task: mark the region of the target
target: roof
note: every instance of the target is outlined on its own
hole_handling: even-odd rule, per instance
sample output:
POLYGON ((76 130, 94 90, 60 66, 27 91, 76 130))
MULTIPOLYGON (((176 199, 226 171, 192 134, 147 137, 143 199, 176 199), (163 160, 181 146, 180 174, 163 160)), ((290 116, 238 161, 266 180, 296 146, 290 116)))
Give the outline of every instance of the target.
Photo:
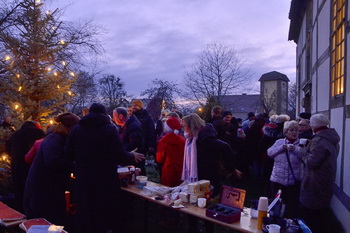
POLYGON ((286 75, 276 71, 271 71, 273 72, 266 73, 261 76, 259 80, 260 82, 263 81, 280 80, 286 81, 288 82, 290 81, 288 77, 286 75))
POLYGON ((308 1, 309 3, 309 0, 292 0, 291 3, 291 5, 289 13, 290 24, 289 31, 288 40, 292 40, 296 43, 298 42, 298 38, 299 36, 302 23, 302 17, 305 11, 307 4, 308 1))
POLYGON ((259 110, 260 104, 260 94, 252 95, 248 95, 245 94, 241 95, 224 95, 221 101, 221 106, 226 110, 228 110, 232 112, 256 112, 259 110))

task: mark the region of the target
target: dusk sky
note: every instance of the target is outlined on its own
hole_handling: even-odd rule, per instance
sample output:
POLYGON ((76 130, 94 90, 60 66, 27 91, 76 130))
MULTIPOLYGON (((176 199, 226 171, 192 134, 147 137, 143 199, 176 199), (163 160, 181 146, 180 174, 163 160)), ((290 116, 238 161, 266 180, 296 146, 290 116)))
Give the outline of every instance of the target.
POLYGON ((183 79, 185 68, 196 62, 198 54, 205 49, 207 44, 213 42, 220 42, 228 44, 236 49, 240 57, 246 60, 246 64, 253 72, 252 82, 256 84, 255 93, 258 89, 258 80, 263 74, 274 70, 286 74, 291 81, 295 81, 295 43, 288 40, 289 21, 288 16, 290 4, 290 0, 158 0, 129 0, 125 1, 115 0, 53 0, 53 4, 60 8, 68 6, 62 19, 70 21, 92 19, 106 30, 102 40, 106 53, 106 61, 103 73, 120 76, 125 83, 128 94, 138 97, 141 91, 147 88, 153 79, 157 78, 181 83, 183 79))

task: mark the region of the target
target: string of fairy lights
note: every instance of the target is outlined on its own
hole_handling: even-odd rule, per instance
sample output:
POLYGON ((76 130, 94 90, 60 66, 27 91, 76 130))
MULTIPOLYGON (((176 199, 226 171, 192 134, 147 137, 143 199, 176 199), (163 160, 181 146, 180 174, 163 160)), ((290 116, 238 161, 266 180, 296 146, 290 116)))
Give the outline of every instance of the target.
MULTIPOLYGON (((49 65, 45 70, 48 72, 52 72, 53 76, 57 77, 59 76, 59 72, 58 71, 53 69, 53 65, 49 65)), ((5 55, 4 59, 7 63, 12 61, 13 62, 14 62, 11 56, 9 55, 5 55)), ((14 103, 12 107, 17 111, 19 111, 21 106, 20 107, 20 103, 14 103)), ((20 83, 16 91, 20 92, 23 91, 24 88, 20 83)), ((66 45, 66 41, 63 39, 59 39, 58 44, 65 45, 66 45)), ((68 65, 68 62, 63 60, 63 61, 59 62, 64 66, 65 69, 68 65)), ((70 77, 75 77, 76 75, 73 71, 69 71, 68 69, 68 75, 72 76, 70 77)), ((21 74, 18 73, 14 75, 17 79, 21 78, 21 74)), ((67 93, 70 96, 74 95, 72 94, 74 93, 70 90, 68 90, 67 93)), ((41 4, 42 1, 40 0, 35 0, 36 5, 37 4, 41 4)), ((51 15, 51 11, 47 9, 46 13, 47 15, 51 15)), ((56 85, 57 89, 61 89, 62 87, 58 84, 56 85)), ((51 28, 52 30, 56 30, 56 27, 52 26, 51 28)), ((49 120, 50 124, 53 124, 53 120, 49 120)))

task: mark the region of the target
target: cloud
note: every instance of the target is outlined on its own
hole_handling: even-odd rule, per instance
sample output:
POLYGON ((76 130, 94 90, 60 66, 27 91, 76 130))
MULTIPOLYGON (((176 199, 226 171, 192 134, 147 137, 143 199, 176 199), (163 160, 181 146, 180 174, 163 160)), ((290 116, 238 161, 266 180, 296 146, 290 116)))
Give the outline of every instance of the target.
POLYGON ((247 67, 251 67, 254 73, 253 79, 258 80, 262 74, 275 70, 286 74, 291 79, 295 78, 295 45, 287 41, 289 25, 288 14, 290 5, 290 1, 272 0, 267 1, 255 0, 190 0, 150 0, 146 1, 140 0, 56 0, 55 4, 60 7, 73 3, 66 11, 65 19, 74 20, 78 18, 92 18, 106 29, 107 33, 104 42, 106 52, 108 69, 104 72, 120 76, 126 84, 127 92, 138 96, 154 78, 161 78, 173 81, 181 82, 184 74, 184 67, 191 65, 195 62, 199 53, 204 50, 207 44, 216 41, 224 42, 234 47, 246 61, 247 67))

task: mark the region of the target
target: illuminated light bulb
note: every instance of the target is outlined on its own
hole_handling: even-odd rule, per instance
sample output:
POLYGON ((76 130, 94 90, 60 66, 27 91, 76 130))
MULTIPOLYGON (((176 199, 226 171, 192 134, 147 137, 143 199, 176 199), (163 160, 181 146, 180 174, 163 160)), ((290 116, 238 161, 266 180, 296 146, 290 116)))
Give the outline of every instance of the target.
POLYGON ((52 30, 55 30, 56 29, 53 25, 52 28, 52 30))
POLYGON ((49 11, 48 9, 46 12, 47 15, 50 15, 51 13, 50 9, 49 11))
POLYGON ((7 61, 11 59, 12 58, 8 55, 5 56, 5 61, 7 61))
POLYGON ((54 76, 58 76, 58 73, 56 72, 54 72, 54 76))
POLYGON ((17 103, 15 106, 16 111, 19 107, 19 105, 17 103))
POLYGON ((57 85, 58 90, 60 87, 60 85, 57 85))
POLYGON ((71 72, 70 74, 73 78, 75 76, 74 72, 71 72))
POLYGON ((20 74, 17 74, 16 77, 19 78, 20 78, 20 74))
POLYGON ((36 2, 38 5, 41 1, 42 0, 36 0, 36 2))
POLYGON ((47 70, 50 71, 53 69, 50 67, 48 67, 47 70))
POLYGON ((72 92, 70 91, 67 92, 69 93, 67 94, 72 95, 72 92))
POLYGON ((62 65, 64 65, 65 67, 66 63, 65 61, 64 61, 62 61, 62 65))
POLYGON ((6 155, 3 155, 2 158, 4 160, 6 160, 7 156, 6 158, 6 155))
POLYGON ((48 121, 51 123, 49 124, 53 124, 53 120, 48 121))
POLYGON ((65 43, 65 42, 62 38, 62 40, 60 40, 60 42, 63 46, 65 43))
POLYGON ((22 90, 22 86, 21 85, 18 89, 18 91, 21 91, 22 90))

